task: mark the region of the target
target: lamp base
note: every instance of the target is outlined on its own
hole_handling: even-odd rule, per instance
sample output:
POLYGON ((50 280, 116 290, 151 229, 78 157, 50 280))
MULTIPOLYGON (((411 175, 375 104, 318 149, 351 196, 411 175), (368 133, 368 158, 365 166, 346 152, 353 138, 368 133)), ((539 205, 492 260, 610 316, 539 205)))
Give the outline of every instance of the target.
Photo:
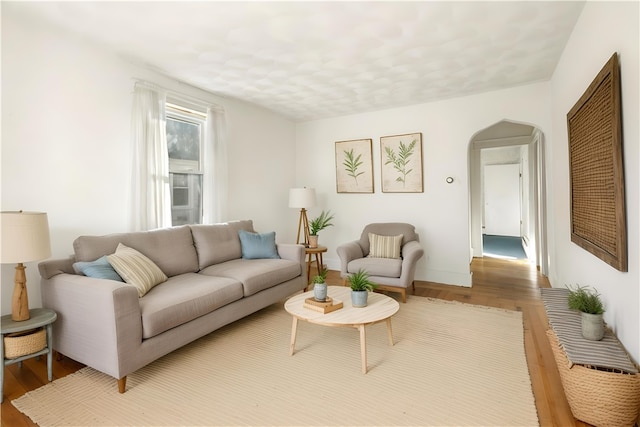
POLYGON ((28 304, 28 297, 27 293, 25 267, 22 263, 18 263, 15 269, 14 288, 12 299, 12 321, 21 321, 28 320, 30 316, 28 304))
POLYGON ((298 226, 297 240, 296 243, 299 244, 303 244, 305 247, 309 247, 309 225, 308 221, 307 212, 305 208, 301 208, 298 226), (303 235, 304 241, 301 243, 300 238, 301 231, 303 231, 303 235))

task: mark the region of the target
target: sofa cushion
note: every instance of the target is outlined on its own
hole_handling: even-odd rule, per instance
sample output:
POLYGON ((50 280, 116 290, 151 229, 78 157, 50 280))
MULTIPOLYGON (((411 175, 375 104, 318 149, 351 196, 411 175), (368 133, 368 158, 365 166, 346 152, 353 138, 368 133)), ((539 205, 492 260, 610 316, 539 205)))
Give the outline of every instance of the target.
POLYGON ((193 273, 185 273, 185 274, 172 277, 165 282, 155 287, 143 297, 139 299, 142 317, 143 339, 149 338, 211 312, 216 309, 239 299, 244 295, 241 283, 233 279, 222 277, 214 277, 193 273))
POLYGON ((167 277, 157 265, 143 254, 136 250, 120 243, 116 249, 116 253, 106 256, 109 262, 120 276, 124 279, 125 282, 137 288, 139 298, 143 296, 156 285, 167 280, 167 277))
POLYGON ((73 264, 74 271, 75 271, 89 277, 103 279, 112 280, 122 282, 124 281, 121 276, 117 273, 109 262, 106 256, 103 256, 94 261, 86 262, 77 262, 73 264))
POLYGON ((361 269, 365 270, 372 276, 379 276, 393 278, 399 278, 402 270, 402 259, 380 258, 360 258, 349 262, 347 265, 347 273, 354 273, 361 269))
POLYGON ((275 232, 261 233, 254 233, 243 230, 238 231, 240 240, 242 252, 242 258, 247 259, 258 259, 265 258, 276 259, 280 258, 277 251, 275 239, 275 232))
POLYGON ((80 236, 73 243, 76 261, 92 261, 102 256, 114 253, 119 242, 144 254, 151 260, 169 277, 188 272, 198 272, 198 258, 189 226, 174 227, 141 232, 121 233, 99 236, 80 236))
POLYGON ((244 296, 246 297, 299 276, 302 274, 300 263, 294 261, 283 259, 237 259, 210 266, 200 272, 199 274, 232 278, 241 282, 243 287, 244 296))
POLYGON ((368 255, 369 257, 382 258, 390 258, 395 259, 400 258, 403 235, 389 236, 378 235, 373 233, 369 233, 369 239, 370 251, 368 255))
POLYGON ((242 220, 240 221, 232 221, 227 223, 207 225, 190 225, 192 231, 194 244, 197 250, 198 264, 199 269, 203 269, 211 265, 242 257, 241 245, 238 233, 241 230, 253 232, 253 224, 251 220, 242 220))

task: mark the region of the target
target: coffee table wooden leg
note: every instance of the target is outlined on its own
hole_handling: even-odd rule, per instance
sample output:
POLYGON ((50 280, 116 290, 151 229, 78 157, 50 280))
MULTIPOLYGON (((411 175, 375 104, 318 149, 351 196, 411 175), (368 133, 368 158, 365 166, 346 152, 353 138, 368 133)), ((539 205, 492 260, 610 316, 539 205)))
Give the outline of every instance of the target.
POLYGON ((366 339, 365 326, 363 325, 359 325, 358 327, 360 334, 361 353, 362 367, 362 373, 365 374, 367 373, 367 364, 366 343, 366 339))
POLYGON ((291 357, 294 353, 297 331, 298 318, 294 317, 293 316, 290 346, 290 351, 289 353, 291 357))
POLYGON ((387 318, 386 320, 388 333, 389 343, 390 346, 393 346, 394 344, 392 332, 391 318, 387 318))

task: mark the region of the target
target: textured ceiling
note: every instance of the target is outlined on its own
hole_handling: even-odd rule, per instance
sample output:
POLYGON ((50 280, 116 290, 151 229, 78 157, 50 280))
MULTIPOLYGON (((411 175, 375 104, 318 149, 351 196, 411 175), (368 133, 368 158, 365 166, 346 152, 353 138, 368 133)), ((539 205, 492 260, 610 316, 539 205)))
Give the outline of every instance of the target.
POLYGON ((207 91, 257 104, 298 121, 331 117, 427 102, 520 85, 549 79, 584 4, 580 2, 292 2, 202 2, 4 2, 3 7, 18 9, 49 21, 89 40, 94 40, 129 60, 207 91))

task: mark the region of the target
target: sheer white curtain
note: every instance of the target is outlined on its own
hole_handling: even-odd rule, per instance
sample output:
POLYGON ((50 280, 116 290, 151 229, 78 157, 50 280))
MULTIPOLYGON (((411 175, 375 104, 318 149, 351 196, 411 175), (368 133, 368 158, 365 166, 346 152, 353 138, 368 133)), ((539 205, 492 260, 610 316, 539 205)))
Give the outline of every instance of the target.
POLYGON ((227 217, 226 207, 227 205, 227 186, 228 188, 227 175, 226 120, 224 109, 216 106, 209 106, 207 109, 207 117, 205 133, 204 158, 203 207, 203 223, 210 224, 226 221, 227 217))
POLYGON ((132 229, 136 231, 167 227, 171 226, 171 213, 169 171, 169 163, 166 136, 165 101, 167 96, 163 90, 137 82, 135 86, 132 119, 133 154, 132 171, 132 229))

